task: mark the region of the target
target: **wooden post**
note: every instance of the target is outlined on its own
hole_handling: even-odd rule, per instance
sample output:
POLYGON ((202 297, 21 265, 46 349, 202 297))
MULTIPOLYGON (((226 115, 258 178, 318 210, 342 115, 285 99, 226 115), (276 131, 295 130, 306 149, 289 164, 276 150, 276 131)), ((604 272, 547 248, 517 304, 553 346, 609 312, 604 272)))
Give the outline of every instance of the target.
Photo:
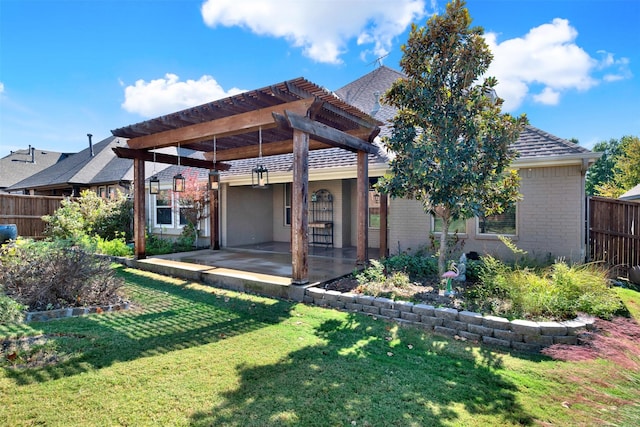
POLYGON ((388 257, 388 224, 387 220, 388 216, 388 195, 384 193, 380 195, 380 257, 388 257))
POLYGON ((146 212, 145 197, 145 162, 141 159, 134 159, 134 233, 135 255, 136 259, 142 259, 146 258, 146 223, 145 216, 146 212))
POLYGON ((361 266, 366 264, 368 260, 368 192, 369 188, 368 169, 368 153, 359 150, 357 153, 357 261, 357 265, 361 266))
POLYGON ((217 190, 210 190, 210 204, 209 208, 210 212, 209 218, 210 222, 210 245, 211 249, 216 250, 220 250, 220 238, 219 215, 219 196, 220 188, 217 190))
POLYGON ((292 200, 292 284, 301 285, 308 283, 308 245, 309 241, 308 236, 308 169, 309 135, 301 131, 293 129, 293 169, 292 200))

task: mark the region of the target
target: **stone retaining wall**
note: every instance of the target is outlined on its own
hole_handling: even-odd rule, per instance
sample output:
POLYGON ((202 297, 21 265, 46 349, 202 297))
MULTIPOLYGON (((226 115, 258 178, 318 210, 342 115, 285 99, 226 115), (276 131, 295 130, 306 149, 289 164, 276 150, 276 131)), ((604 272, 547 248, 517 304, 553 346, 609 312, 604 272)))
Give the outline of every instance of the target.
POLYGON ((484 316, 478 313, 467 311, 461 311, 451 308, 437 308, 431 305, 392 300, 388 298, 375 297, 361 294, 347 293, 312 287, 305 290, 304 302, 318 306, 363 313, 417 326, 437 334, 465 339, 471 341, 524 351, 537 352, 543 348, 555 344, 565 344, 574 345, 578 344, 578 335, 587 330, 593 330, 593 319, 579 319, 561 322, 539 322, 523 320, 512 320, 495 316, 484 316))
POLYGON ((24 321, 28 323, 34 321, 45 321, 69 317, 73 317, 90 314, 107 312, 124 310, 129 308, 129 302, 123 302, 125 303, 100 306, 82 307, 74 307, 52 310, 32 312, 26 312, 24 321))

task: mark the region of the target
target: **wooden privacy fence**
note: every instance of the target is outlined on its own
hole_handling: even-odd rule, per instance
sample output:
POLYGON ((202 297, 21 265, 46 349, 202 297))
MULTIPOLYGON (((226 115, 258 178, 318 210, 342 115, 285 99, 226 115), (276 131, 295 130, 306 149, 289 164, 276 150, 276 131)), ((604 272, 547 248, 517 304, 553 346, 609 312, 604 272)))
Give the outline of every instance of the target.
POLYGON ((0 224, 16 224, 18 231, 18 235, 23 237, 38 238, 43 237, 45 224, 41 217, 45 215, 51 215, 59 208, 63 197, 43 196, 36 196, 9 194, 0 193, 0 224))
POLYGON ((591 197, 588 202, 589 216, 589 237, 590 259, 594 261, 603 261, 618 275, 626 276, 629 267, 640 265, 640 203, 619 200, 599 197, 591 197))

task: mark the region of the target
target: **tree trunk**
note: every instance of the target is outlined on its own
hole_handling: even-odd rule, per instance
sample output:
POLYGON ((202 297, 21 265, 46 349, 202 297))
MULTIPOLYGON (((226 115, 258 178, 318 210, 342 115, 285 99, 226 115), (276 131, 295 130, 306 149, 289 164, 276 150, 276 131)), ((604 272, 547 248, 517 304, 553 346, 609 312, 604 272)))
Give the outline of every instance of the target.
POLYGON ((439 275, 441 276, 445 273, 446 269, 446 255, 448 251, 448 232, 450 219, 443 217, 442 220, 443 220, 441 236, 440 237, 440 244, 438 261, 438 265, 439 275))

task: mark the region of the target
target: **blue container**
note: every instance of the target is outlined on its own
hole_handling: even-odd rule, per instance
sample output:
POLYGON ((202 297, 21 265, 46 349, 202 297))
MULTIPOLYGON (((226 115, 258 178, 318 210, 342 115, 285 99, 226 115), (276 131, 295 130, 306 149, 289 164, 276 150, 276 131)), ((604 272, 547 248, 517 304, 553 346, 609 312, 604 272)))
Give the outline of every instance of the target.
POLYGON ((0 244, 5 243, 10 240, 16 240, 18 235, 18 230, 16 224, 0 224, 0 244))

